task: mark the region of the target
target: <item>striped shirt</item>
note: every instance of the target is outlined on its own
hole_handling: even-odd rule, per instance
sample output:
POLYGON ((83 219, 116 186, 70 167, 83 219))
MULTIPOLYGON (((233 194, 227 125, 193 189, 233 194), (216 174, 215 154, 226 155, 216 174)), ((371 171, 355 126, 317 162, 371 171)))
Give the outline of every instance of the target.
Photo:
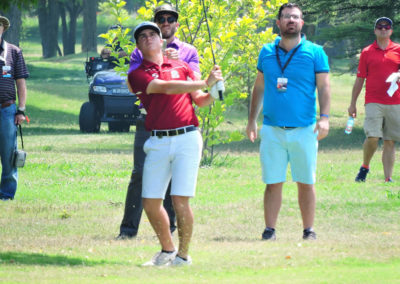
POLYGON ((21 49, 16 46, 4 41, 5 40, 1 39, 0 48, 0 103, 2 103, 11 100, 16 100, 16 95, 15 80, 29 77, 29 75, 22 53, 21 49), (10 66, 10 70, 6 70, 8 69, 3 66, 10 66), (7 50, 4 50, 6 46, 7 50))

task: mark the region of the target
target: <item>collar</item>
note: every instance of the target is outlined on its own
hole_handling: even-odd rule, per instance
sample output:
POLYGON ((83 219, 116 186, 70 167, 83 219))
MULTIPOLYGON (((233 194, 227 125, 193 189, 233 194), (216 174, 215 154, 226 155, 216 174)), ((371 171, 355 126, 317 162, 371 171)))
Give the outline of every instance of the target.
MULTIPOLYGON (((388 50, 392 48, 394 43, 389 39, 389 43, 387 47, 386 46, 385 50, 388 50)), ((377 42, 377 40, 375 40, 372 45, 375 49, 383 50, 379 47, 379 46, 377 42)))
POLYGON ((3 51, 4 49, 4 40, 2 35, 0 43, 0 50, 3 51))
MULTIPOLYGON (((152 67, 159 68, 159 65, 157 63, 147 60, 143 58, 142 64, 145 69, 152 68, 152 67)), ((165 56, 163 57, 163 61, 162 65, 171 65, 171 64, 167 57, 165 56)))
POLYGON ((181 43, 181 42, 178 38, 174 36, 174 38, 167 46, 168 48, 172 47, 171 48, 179 49, 179 47, 181 43))
MULTIPOLYGON (((306 41, 306 35, 302 33, 301 36, 301 40, 300 42, 296 47, 302 44, 306 41)), ((279 45, 279 43, 281 40, 282 39, 281 36, 277 36, 274 43, 276 45, 280 48, 282 49, 279 45)))

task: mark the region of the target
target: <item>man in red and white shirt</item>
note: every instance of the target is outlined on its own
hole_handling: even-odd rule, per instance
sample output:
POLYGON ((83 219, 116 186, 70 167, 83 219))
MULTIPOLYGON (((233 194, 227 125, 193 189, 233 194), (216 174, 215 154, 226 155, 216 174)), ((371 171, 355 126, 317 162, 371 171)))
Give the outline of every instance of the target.
POLYGON ((353 117, 357 116, 356 101, 366 80, 365 109, 366 107, 365 116, 364 129, 366 136, 363 147, 363 163, 355 180, 357 182, 365 182, 369 169, 370 162, 378 146, 379 139, 383 138, 383 149, 382 160, 384 169, 385 181, 390 183, 391 181, 395 158, 395 141, 400 141, 400 89, 393 93, 387 92, 392 84, 386 81, 390 75, 399 71, 400 67, 400 44, 392 42, 390 39, 393 31, 393 24, 392 20, 386 17, 376 19, 374 32, 376 36, 376 41, 362 50, 358 68, 357 77, 353 87, 351 103, 348 109, 349 115, 353 117))
POLYGON ((151 132, 151 136, 145 143, 143 148, 146 154, 143 172, 143 186, 142 190, 143 206, 151 224, 160 242, 162 250, 153 257, 146 265, 185 265, 192 264, 188 251, 193 229, 193 214, 189 204, 189 199, 195 195, 195 191, 198 169, 201 157, 202 143, 201 135, 197 128, 198 122, 192 103, 201 107, 211 104, 218 95, 214 91, 212 96, 199 90, 209 88, 216 90, 213 86, 218 80, 223 80, 221 71, 218 66, 214 67, 207 80, 196 80, 192 70, 185 61, 171 60, 163 56, 162 47, 161 31, 157 25, 151 22, 143 22, 136 27, 134 32, 137 48, 143 53, 143 63, 136 69, 128 74, 128 85, 133 93, 138 96, 147 113, 145 124, 146 129, 151 132), (162 204, 168 184, 172 177, 171 194, 177 217, 179 244, 178 252, 173 244, 168 216, 162 204))

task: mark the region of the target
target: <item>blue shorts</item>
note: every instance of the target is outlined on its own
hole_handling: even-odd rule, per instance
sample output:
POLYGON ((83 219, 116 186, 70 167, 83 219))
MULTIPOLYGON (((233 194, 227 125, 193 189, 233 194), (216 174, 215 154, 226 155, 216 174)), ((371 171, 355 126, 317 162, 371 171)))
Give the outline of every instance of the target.
POLYGON ((262 169, 262 178, 264 183, 269 184, 281 183, 286 181, 287 164, 290 163, 292 178, 293 182, 298 182, 306 184, 314 184, 316 180, 316 171, 318 144, 317 135, 319 133, 314 133, 315 124, 305 127, 300 127, 286 130, 279 127, 275 127, 264 124, 260 131, 261 144, 260 145, 260 157, 262 169))

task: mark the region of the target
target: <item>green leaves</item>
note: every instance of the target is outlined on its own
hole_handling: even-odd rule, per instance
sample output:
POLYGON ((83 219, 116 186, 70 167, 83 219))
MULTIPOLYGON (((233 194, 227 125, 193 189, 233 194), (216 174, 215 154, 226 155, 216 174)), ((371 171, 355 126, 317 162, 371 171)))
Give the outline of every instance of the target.
MULTIPOLYGON (((194 45, 198 50, 200 61, 200 68, 204 79, 214 65, 212 51, 213 49, 216 62, 221 67, 225 80, 226 91, 224 102, 218 101, 208 108, 200 108, 196 110, 199 120, 204 142, 203 159, 213 162, 213 146, 222 143, 227 143, 243 139, 244 135, 236 131, 226 135, 221 135, 218 128, 224 120, 224 115, 227 109, 248 99, 257 72, 256 67, 259 52, 263 44, 270 42, 276 38, 272 31, 272 27, 278 7, 288 1, 282 0, 273 1, 251 0, 242 0, 238 1, 224 0, 214 1, 204 0, 211 36, 209 37, 202 0, 180 0, 178 4, 179 20, 180 24, 177 35, 180 39, 194 45)), ((101 35, 110 44, 114 44, 117 37, 121 46, 129 55, 134 46, 127 41, 128 33, 118 30, 114 32, 110 31, 105 35, 101 35)), ((111 0, 102 4, 109 13, 115 16, 121 26, 126 18, 124 11, 122 1, 111 0)), ((137 20, 151 21, 153 17, 153 12, 156 7, 164 3, 164 1, 150 0, 137 11, 137 20)), ((120 70, 128 68, 120 65, 120 70)))
MULTIPOLYGON (((242 73, 251 74, 252 79, 257 74, 256 63, 262 45, 273 40, 275 36, 272 32, 272 24, 277 13, 276 7, 288 1, 266 1, 250 0, 232 1, 228 0, 212 1, 204 0, 212 39, 209 38, 203 9, 202 0, 180 0, 178 8, 180 25, 177 36, 182 40, 194 45, 198 51, 200 59, 200 68, 204 79, 213 66, 212 49, 215 54, 216 63, 220 65, 226 80, 225 85, 228 91, 224 94, 225 98, 224 102, 216 101, 210 108, 197 108, 197 114, 199 119, 204 141, 203 160, 212 161, 213 157, 213 146, 222 143, 242 140, 245 136, 237 131, 231 133, 227 136, 220 133, 217 129, 224 120, 224 114, 229 107, 239 103, 249 97, 253 80, 249 80, 248 75, 242 77, 242 73)), ((139 17, 144 20, 151 20, 154 8, 162 3, 161 1, 148 1, 145 6, 138 10, 139 17)))

